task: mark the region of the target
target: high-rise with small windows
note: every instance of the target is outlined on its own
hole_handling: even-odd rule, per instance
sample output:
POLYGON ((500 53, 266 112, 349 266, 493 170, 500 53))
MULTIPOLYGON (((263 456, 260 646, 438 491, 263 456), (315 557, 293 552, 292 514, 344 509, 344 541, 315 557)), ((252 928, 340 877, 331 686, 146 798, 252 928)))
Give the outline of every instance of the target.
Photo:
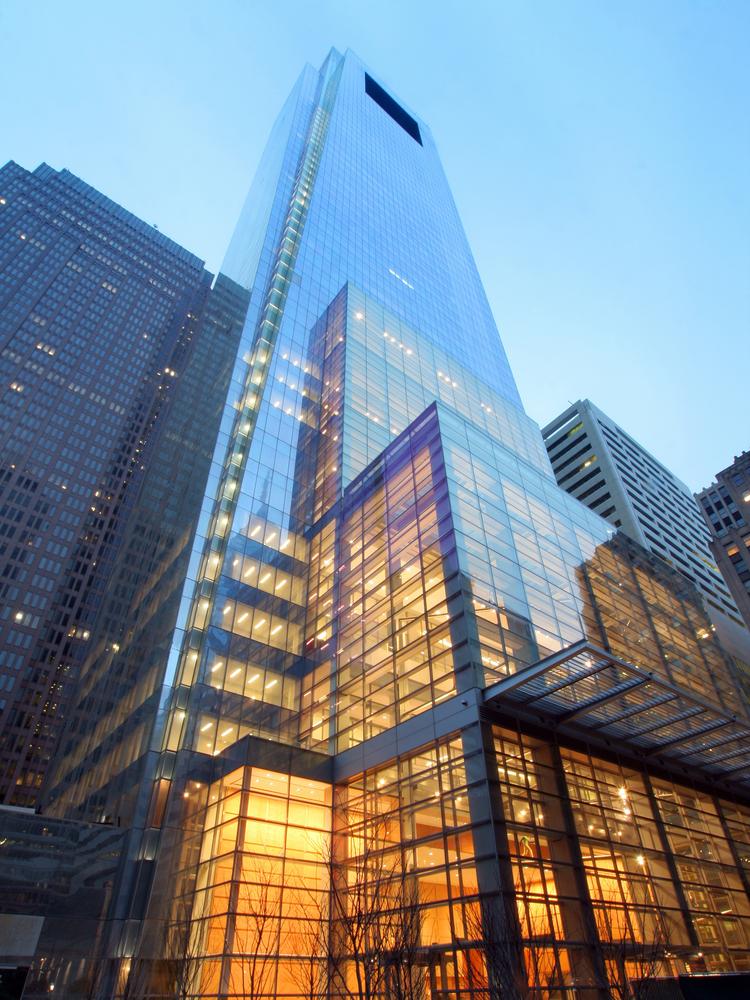
POLYGON ((741 621, 736 604, 717 566, 710 547, 710 536, 690 489, 588 399, 572 405, 544 428, 542 432, 558 485, 643 546, 666 561, 698 588, 710 609, 737 622, 741 621))
MULTIPOLYGON (((31 173, 12 162, 0 169, 0 660, 0 803, 35 807, 83 666, 94 654, 115 657, 133 629, 132 588, 144 588, 147 561, 153 574, 179 535, 190 535, 200 502, 203 484, 165 495, 190 469, 199 480, 201 432, 204 479, 214 433, 206 413, 212 393, 192 384, 199 373, 208 378, 221 350, 221 333, 210 322, 201 324, 212 280, 200 260, 69 173, 42 165, 31 173), (203 420, 185 432, 185 419, 170 419, 181 408, 203 420), (208 355, 208 362, 193 368, 200 355, 208 355), (110 614, 103 632, 102 610, 110 614), (123 544, 131 549, 123 564, 123 544)), ((81 696, 98 719, 93 689, 81 696)))
MULTIPOLYGON (((353 54, 333 51, 319 70, 306 67, 275 124, 219 278, 249 304, 227 391, 161 692, 140 689, 104 659, 92 664, 98 701, 113 722, 88 729, 79 743, 74 712, 47 796, 55 816, 120 821, 123 839, 108 921, 98 940, 85 997, 250 997, 477 1000, 491 996, 605 1000, 643 979, 750 970, 750 726, 730 658, 717 639, 699 594, 672 566, 614 528, 557 485, 538 426, 524 412, 428 126, 353 54), (132 757, 136 732, 148 760, 132 757)), ((60 953, 35 958, 34 979, 72 990, 70 967, 60 953)))
POLYGON ((720 569, 746 622, 750 628, 750 452, 746 451, 734 459, 732 464, 717 474, 715 482, 696 495, 712 535, 711 548, 720 569))

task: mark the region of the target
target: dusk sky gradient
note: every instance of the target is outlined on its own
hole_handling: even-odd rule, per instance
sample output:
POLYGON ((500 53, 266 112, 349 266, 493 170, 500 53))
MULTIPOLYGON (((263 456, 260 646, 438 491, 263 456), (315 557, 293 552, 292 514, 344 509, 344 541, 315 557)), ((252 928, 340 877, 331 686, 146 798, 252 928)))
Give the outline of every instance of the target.
POLYGON ((700 489, 750 443, 748 384, 750 365, 750 3, 745 0, 577 0, 455 3, 402 0, 260 3, 235 0, 128 0, 119 4, 86 0, 0 0, 0 163, 12 158, 30 170, 42 162, 67 168, 207 261, 210 270, 217 271, 274 119, 305 62, 319 66, 331 46, 354 49, 382 83, 431 126, 528 413, 542 425, 577 398, 589 397, 692 488, 700 489))

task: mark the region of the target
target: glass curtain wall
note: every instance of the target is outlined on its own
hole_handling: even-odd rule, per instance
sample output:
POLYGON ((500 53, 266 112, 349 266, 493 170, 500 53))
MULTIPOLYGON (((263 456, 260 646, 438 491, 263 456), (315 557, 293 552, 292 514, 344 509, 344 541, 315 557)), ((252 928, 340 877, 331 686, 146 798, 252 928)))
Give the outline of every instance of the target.
POLYGON ((162 832, 145 931, 127 949, 129 983, 162 927, 167 959, 152 964, 164 989, 189 972, 191 996, 261 995, 454 998, 491 992, 512 967, 513 984, 540 998, 602 999, 606 980, 704 968, 742 968, 748 952, 745 934, 747 815, 724 812, 709 795, 699 811, 708 833, 697 840, 679 810, 698 794, 632 763, 621 763, 597 741, 573 747, 512 704, 485 701, 484 688, 534 669, 546 657, 585 640, 735 712, 741 702, 729 661, 717 643, 698 599, 684 581, 557 487, 534 424, 522 412, 426 126, 406 129, 365 90, 362 66, 333 52, 320 74, 305 73, 288 108, 264 183, 263 240, 235 245, 229 257, 255 281, 195 545, 172 662, 174 682, 146 841, 162 832), (329 761, 328 779, 297 790, 292 752, 329 761), (267 748, 262 767, 243 755, 256 745, 267 748))

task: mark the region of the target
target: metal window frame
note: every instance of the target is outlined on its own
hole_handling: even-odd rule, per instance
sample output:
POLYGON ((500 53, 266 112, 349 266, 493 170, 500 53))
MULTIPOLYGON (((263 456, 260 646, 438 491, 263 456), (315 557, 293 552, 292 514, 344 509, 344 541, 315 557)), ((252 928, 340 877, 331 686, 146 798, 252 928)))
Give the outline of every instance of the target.
POLYGON ((484 704, 501 709, 513 706, 539 714, 556 727, 577 731, 578 736, 589 734, 616 744, 642 757, 681 767, 708 779, 719 779, 745 793, 750 792, 750 718, 733 713, 689 690, 598 647, 582 640, 488 687, 483 694, 484 704))

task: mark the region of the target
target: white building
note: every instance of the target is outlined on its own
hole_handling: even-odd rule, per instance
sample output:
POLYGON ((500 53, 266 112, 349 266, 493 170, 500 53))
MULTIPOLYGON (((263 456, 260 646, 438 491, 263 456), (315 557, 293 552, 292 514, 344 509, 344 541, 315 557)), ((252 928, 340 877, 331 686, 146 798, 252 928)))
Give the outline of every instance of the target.
POLYGON ((545 427, 542 433, 558 484, 616 527, 673 566, 699 589, 710 609, 741 623, 737 607, 716 565, 710 549, 710 535, 699 507, 690 489, 588 399, 575 403, 545 427))

